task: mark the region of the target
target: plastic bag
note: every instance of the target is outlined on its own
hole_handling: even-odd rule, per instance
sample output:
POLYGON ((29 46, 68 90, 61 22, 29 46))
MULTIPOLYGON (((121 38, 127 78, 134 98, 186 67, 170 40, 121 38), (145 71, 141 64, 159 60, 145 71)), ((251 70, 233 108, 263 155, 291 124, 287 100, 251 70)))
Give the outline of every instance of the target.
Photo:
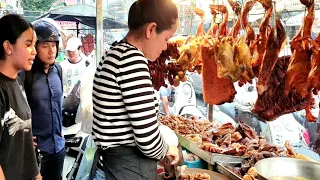
POLYGON ((81 76, 81 81, 79 89, 80 103, 78 108, 75 122, 78 123, 82 122, 81 129, 84 132, 91 134, 92 129, 93 117, 93 107, 92 96, 93 82, 95 71, 95 67, 94 69, 92 62, 84 71, 81 76))
POLYGON ((92 136, 89 136, 87 141, 86 148, 82 157, 82 159, 79 168, 76 178, 76 180, 88 180, 91 170, 95 154, 95 153, 97 149, 97 145, 96 147, 94 140, 93 142, 92 136))
POLYGON ((178 137, 176 135, 173 130, 172 130, 167 126, 160 124, 159 127, 160 133, 165 142, 169 145, 175 146, 177 147, 179 143, 178 141, 178 137))

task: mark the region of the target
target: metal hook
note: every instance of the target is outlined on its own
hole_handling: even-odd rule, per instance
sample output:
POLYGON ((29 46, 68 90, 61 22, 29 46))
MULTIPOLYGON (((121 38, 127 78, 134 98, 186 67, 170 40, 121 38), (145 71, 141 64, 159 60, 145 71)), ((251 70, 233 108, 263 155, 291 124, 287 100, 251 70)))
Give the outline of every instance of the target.
MULTIPOLYGON (((290 19, 290 13, 287 9, 283 9, 281 12, 281 14, 280 19, 284 22, 284 26, 285 30, 287 30, 287 26, 286 22, 290 19), (288 15, 284 17, 283 15, 284 15, 286 14, 288 15)), ((284 49, 284 56, 287 56, 288 55, 288 51, 286 47, 284 49)), ((288 43, 290 42, 286 40, 286 45, 290 44, 288 43)))
MULTIPOLYGON (((304 14, 303 23, 302 21, 301 29, 305 28, 304 27, 304 20, 306 16, 307 8, 306 6, 304 9, 304 14)), ((303 32, 305 31, 301 31, 301 39, 303 37, 304 33, 303 32)))
POLYGON ((286 9, 284 9, 281 11, 281 15, 280 19, 285 22, 289 20, 290 16, 290 12, 286 9), (284 17, 283 16, 283 15, 288 15, 284 17))
POLYGON ((273 1, 274 7, 274 15, 273 13, 274 17, 274 36, 276 40, 277 37, 277 33, 276 20, 276 1, 273 1))
POLYGON ((214 23, 218 24, 218 25, 222 23, 223 19, 223 14, 220 12, 218 12, 218 13, 214 15, 214 23))

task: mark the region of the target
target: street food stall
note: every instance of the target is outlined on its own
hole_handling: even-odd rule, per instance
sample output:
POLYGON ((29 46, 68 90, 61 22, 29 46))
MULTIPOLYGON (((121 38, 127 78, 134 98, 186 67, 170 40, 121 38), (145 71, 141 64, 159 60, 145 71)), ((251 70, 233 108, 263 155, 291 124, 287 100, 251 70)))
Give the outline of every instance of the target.
POLYGON ((290 17, 284 17, 285 10, 276 11, 277 3, 270 0, 245 1, 241 4, 235 1, 229 0, 224 3, 219 2, 200 8, 193 6, 190 10, 200 19, 196 34, 185 37, 175 37, 169 40, 168 48, 160 57, 157 62, 150 64, 154 70, 158 64, 158 71, 151 73, 155 87, 165 86, 165 77, 174 87, 186 81, 186 73, 195 71, 202 75, 203 99, 208 105, 208 117, 204 119, 192 119, 180 116, 159 117, 160 122, 175 131, 182 146, 208 163, 209 169, 218 171, 232 179, 317 179, 319 167, 319 155, 313 156, 306 155, 296 149, 290 141, 296 141, 310 152, 308 134, 305 129, 292 114, 298 112, 305 111, 305 121, 316 123, 317 115, 312 112, 313 98, 318 92, 320 87, 318 83, 320 76, 318 68, 319 62, 319 36, 312 40, 312 28, 315 17, 315 1, 298 1, 305 7, 304 16, 301 16, 301 27, 289 44, 284 20, 290 22, 290 17), (257 79, 257 98, 250 110, 265 126, 269 135, 257 133, 254 128, 243 122, 220 124, 216 122, 212 115, 214 106, 232 102, 237 92, 234 83, 241 87, 257 79), (255 32, 250 20, 250 11, 259 3, 264 12, 263 16, 259 15, 260 23, 255 32), (275 173, 266 172, 267 164, 280 163, 289 162, 284 167, 291 169, 275 173), (204 8, 209 8, 213 18, 210 29, 205 28, 204 8), (308 173, 302 173, 297 167, 306 168, 311 166, 313 170, 308 173), (229 16, 232 12, 235 19, 230 27, 229 16), (289 51, 283 47, 289 47, 289 51), (169 59, 169 63, 163 63, 169 59))
MULTIPOLYGON (((204 177, 198 179, 209 179, 204 175, 216 170, 216 172, 212 177, 228 178, 234 180, 290 178, 307 180, 318 179, 320 166, 318 160, 305 155, 297 151, 288 140, 292 140, 293 134, 295 139, 308 147, 306 128, 295 125, 294 128, 288 126, 295 124, 296 119, 290 114, 305 110, 305 119, 311 122, 315 122, 316 118, 311 112, 313 94, 316 94, 320 87, 318 82, 320 76, 318 68, 319 58, 320 36, 315 39, 311 39, 311 30, 314 19, 315 1, 300 0, 306 10, 301 27, 289 45, 285 24, 276 10, 276 3, 270 0, 248 0, 241 3, 231 0, 218 2, 199 7, 195 2, 189 7, 192 15, 188 16, 189 21, 181 18, 179 22, 189 22, 188 26, 184 24, 178 29, 178 34, 191 33, 187 36, 176 36, 169 40, 168 47, 161 55, 156 62, 150 64, 156 71, 151 73, 153 85, 158 88, 165 85, 166 78, 172 87, 188 81, 187 72, 198 72, 202 77, 203 99, 208 105, 207 117, 200 119, 176 115, 164 117, 159 115, 159 122, 167 126, 175 132, 183 149, 194 154, 207 163, 209 172, 198 168, 190 169, 190 173, 204 177), (213 116, 214 106, 232 102, 238 92, 235 87, 235 82, 240 87, 257 80, 256 90, 257 96, 255 103, 251 105, 250 112, 261 121, 265 122, 269 134, 257 132, 256 128, 247 123, 251 119, 236 122, 218 123, 213 116), (258 14, 251 16, 250 12, 258 3, 263 9, 264 15, 258 14), (282 168, 273 164, 282 164, 286 170, 280 171, 266 171, 268 166, 282 168), (205 17, 206 12, 210 13, 212 20, 207 29, 205 17), (195 35, 191 35, 193 22, 198 22, 195 35), (289 46, 291 53, 280 53, 285 46, 289 46), (251 21, 261 21, 255 31, 251 21), (192 21, 195 16, 198 21, 192 21), (303 169, 307 169, 302 174, 303 169)), ((95 42, 96 46, 96 63, 99 63, 103 54, 103 30, 105 22, 103 14, 102 0, 96 0, 95 26, 91 24, 96 30, 95 42)), ((182 7, 183 13, 188 12, 182 7)), ((84 23, 88 21, 81 19, 84 23)))

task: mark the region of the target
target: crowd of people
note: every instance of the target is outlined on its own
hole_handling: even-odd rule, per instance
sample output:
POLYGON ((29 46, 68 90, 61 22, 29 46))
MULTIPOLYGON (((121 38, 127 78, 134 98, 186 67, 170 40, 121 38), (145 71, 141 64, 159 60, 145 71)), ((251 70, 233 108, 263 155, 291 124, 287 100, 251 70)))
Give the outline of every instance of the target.
MULTIPOLYGON (((20 15, 10 14, 0 18, 0 119, 0 180, 61 179, 64 160, 66 155, 65 140, 62 131, 62 105, 63 97, 68 95, 81 76, 90 62, 80 56, 82 41, 75 37, 69 39, 67 45, 68 59, 60 63, 55 63, 59 50, 59 28, 45 19, 30 23, 20 15)), ((157 104, 147 65, 148 60, 154 61, 166 47, 169 39, 176 32, 178 21, 178 13, 176 5, 170 0, 139 0, 133 3, 129 11, 128 21, 129 31, 126 37, 109 51, 105 58, 98 64, 93 83, 93 138, 98 147, 96 156, 101 157, 102 168, 106 179, 157 179, 157 161, 167 156, 173 159, 172 164, 177 163, 179 158, 177 146, 172 144, 161 134, 157 120, 157 104)))

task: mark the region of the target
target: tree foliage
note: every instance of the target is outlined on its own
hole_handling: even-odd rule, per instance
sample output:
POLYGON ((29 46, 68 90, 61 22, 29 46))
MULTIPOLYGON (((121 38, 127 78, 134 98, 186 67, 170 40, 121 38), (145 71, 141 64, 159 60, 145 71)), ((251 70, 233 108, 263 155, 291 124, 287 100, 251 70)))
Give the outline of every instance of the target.
POLYGON ((48 11, 52 5, 55 1, 56 0, 22 0, 22 6, 24 10, 35 11, 48 11))
POLYGON ((24 12, 24 14, 25 18, 31 22, 33 22, 38 17, 47 12, 48 12, 52 5, 55 0, 22 0, 22 5, 24 12))

